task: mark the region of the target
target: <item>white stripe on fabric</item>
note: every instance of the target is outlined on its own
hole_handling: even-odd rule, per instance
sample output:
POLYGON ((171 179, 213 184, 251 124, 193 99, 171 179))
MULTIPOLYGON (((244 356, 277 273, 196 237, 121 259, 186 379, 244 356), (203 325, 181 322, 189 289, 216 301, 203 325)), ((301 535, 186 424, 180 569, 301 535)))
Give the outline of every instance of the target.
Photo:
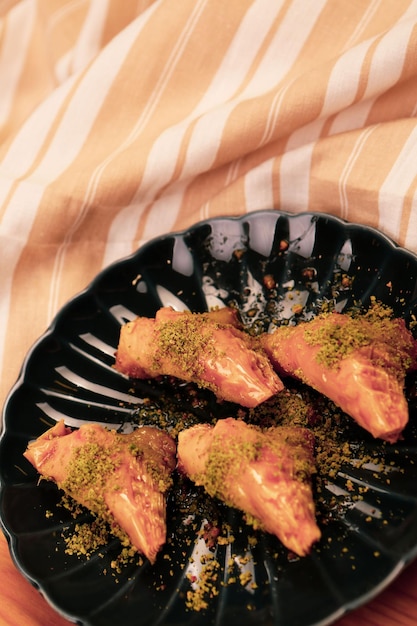
POLYGON ((331 126, 330 135, 344 132, 364 126, 377 97, 395 85, 401 77, 408 46, 409 39, 415 26, 417 4, 415 0, 406 12, 386 35, 382 36, 376 47, 371 64, 366 88, 361 101, 340 112, 335 118, 331 126))
POLYGON ((71 76, 72 70, 72 61, 73 51, 69 50, 63 55, 59 59, 55 64, 54 69, 54 73, 55 77, 59 83, 63 83, 67 78, 71 76))
MULTIPOLYGON (((354 74, 359 78, 362 65, 369 46, 365 41, 365 44, 348 51, 335 66, 330 79, 321 116, 334 112, 336 104, 342 107, 342 100, 337 98, 337 92, 338 84, 342 76, 344 88, 348 84, 351 88, 350 94, 346 91, 342 95, 345 100, 345 106, 354 99, 359 85, 358 80, 346 80, 345 69, 349 66, 356 68, 354 74)), ((294 146, 300 145, 304 141, 318 139, 325 119, 313 123, 310 127, 310 138, 308 126, 298 130, 291 136, 286 148, 286 152, 283 156, 280 169, 281 177, 280 189, 282 206, 290 206, 294 201, 294 177, 290 171, 294 166, 294 158, 291 152, 294 146)), ((374 103, 374 98, 359 102, 341 111, 336 117, 329 130, 330 135, 348 131, 364 126, 370 110, 374 103)), ((300 209, 308 208, 311 160, 309 167, 307 157, 309 151, 311 157, 313 153, 313 144, 309 147, 305 147, 304 159, 305 169, 297 172, 296 206, 300 209)), ((348 212, 348 206, 346 194, 346 181, 355 159, 353 153, 347 163, 342 181, 340 181, 339 190, 341 201, 342 214, 346 219, 348 212)), ((380 2, 374 2, 353 34, 349 41, 351 44, 357 38, 379 6, 380 2)))
POLYGON ((320 136, 325 120, 323 119, 318 119, 293 132, 288 141, 280 163, 280 203, 283 208, 291 206, 294 198, 294 189, 293 170, 295 163, 298 163, 300 156, 292 154, 302 148, 303 152, 302 162, 304 167, 297 172, 297 206, 307 210, 309 203, 310 175, 312 157, 317 140, 320 136))
POLYGON ((210 215, 210 203, 208 202, 206 202, 200 207, 199 212, 199 218, 200 220, 204 220, 209 219, 210 215))
POLYGON ((8 325, 8 321, 14 272, 33 222, 33 214, 28 216, 28 209, 33 203, 37 204, 42 194, 43 189, 28 183, 21 186, 15 198, 13 211, 9 211, 0 223, 0 243, 1 253, 2 281, 0 304, 0 318, 3 322, 0 326, 0 377, 5 359, 5 341, 8 325), (21 239, 16 237, 18 233, 21 239))
POLYGON ((354 145, 353 149, 345 163, 345 165, 340 176, 338 185, 341 211, 341 218, 348 219, 349 204, 347 190, 349 176, 363 149, 369 137, 380 125, 376 125, 367 128, 362 132, 360 134, 354 145))
POLYGON ((280 208, 283 210, 307 210, 309 201, 310 170, 312 153, 316 143, 310 143, 302 146, 285 154, 285 159, 280 168, 280 208))
POLYGON ((278 89, 275 95, 268 115, 266 120, 265 129, 262 137, 259 143, 259 146, 265 145, 267 143, 272 139, 274 133, 277 126, 282 103, 284 100, 287 93, 290 88, 295 82, 295 78, 292 81, 285 85, 285 87, 278 89))
MULTIPOLYGON (((123 31, 123 35, 114 46, 110 45, 104 49, 80 82, 45 155, 29 178, 41 180, 46 186, 64 171, 74 159, 83 145, 115 77, 118 73, 138 33, 140 25, 134 23, 123 31)), ((51 120, 58 115, 60 108, 76 82, 77 77, 75 76, 54 91, 38 108, 22 127, 0 166, 0 176, 3 180, 12 177, 17 179, 23 176, 33 164, 46 139, 47 132, 51 125, 51 120)), ((0 188, 0 200, 5 196, 3 184, 0 188)), ((38 210, 34 205, 33 210, 38 210)))
POLYGON ((270 159, 249 171, 244 178, 244 186, 246 211, 250 211, 269 208, 274 208, 273 183, 273 169, 274 159, 270 159))
MULTIPOLYGON (((298 206, 307 208, 309 204, 310 174, 311 168, 311 161, 315 146, 315 142, 319 139, 329 111, 331 99, 328 85, 326 95, 326 99, 319 118, 295 131, 290 137, 287 143, 285 152, 282 157, 280 165, 280 182, 281 202, 283 206, 290 206, 293 198, 293 181, 291 173, 291 169, 294 165, 294 157, 290 155, 292 151, 299 148, 304 145, 304 169, 298 172, 297 183, 298 206)), ((350 37, 345 46, 345 50, 354 44, 366 27, 380 5, 380 0, 374 0, 368 8, 363 17, 350 37)), ((332 73, 332 76, 336 76, 335 68, 332 73)), ((278 116, 278 107, 274 117, 278 116)))
MULTIPOLYGON (((43 185, 30 180, 21 182, 13 197, 13 202, 6 209, 0 223, 0 239, 2 267, 4 270, 2 278, 2 297, 0 301, 0 317, 4 322, 0 327, 0 376, 4 358, 5 336, 7 329, 6 321, 9 314, 14 271, 33 225, 37 208, 44 192, 43 185), (19 233, 19 240, 15 237, 19 233)), ((54 93, 35 113, 24 125, 11 146, 0 168, 0 206, 3 204, 13 185, 14 177, 18 178, 22 176, 35 158, 50 124, 51 120, 67 95, 67 91, 72 87, 69 82, 54 93)))
MULTIPOLYGON (((103 264, 107 265, 116 259, 119 249, 117 242, 131 239, 135 232, 141 212, 146 205, 154 200, 156 193, 169 183, 173 175, 184 136, 191 123, 208 112, 215 109, 234 96, 247 75, 258 53, 259 49, 282 5, 282 1, 272 3, 268 0, 255 0, 243 18, 235 35, 211 83, 195 109, 181 122, 165 130, 156 140, 149 154, 140 186, 130 204, 117 215, 112 225, 103 264), (247 41, 251 41, 250 47, 247 41)), ((185 185, 177 185, 175 200, 171 197, 172 224, 176 217, 185 185)), ((203 150, 211 134, 210 132, 199 149, 203 150)), ((155 228, 151 226, 147 232, 153 233, 155 228)))
POLYGON ((390 234, 394 239, 398 239, 400 231, 401 218, 403 207, 405 197, 415 177, 416 170, 415 166, 417 162, 417 126, 410 133, 395 163, 380 188, 378 201, 379 207, 379 227, 390 234))
MULTIPOLYGON (((87 3, 88 0, 73 0, 58 8, 54 12, 50 17, 46 25, 46 31, 45 36, 46 40, 51 40, 54 36, 55 29, 59 28, 60 23, 65 20, 71 20, 71 14, 87 3)), ((54 70, 54 74, 56 78, 60 83, 67 79, 72 74, 74 69, 72 64, 73 54, 73 48, 71 48, 55 63, 54 70)), ((75 47, 76 42, 74 42, 75 47)))
POLYGON ((379 94, 383 93, 392 87, 400 79, 408 49, 408 45, 410 37, 416 25, 417 11, 417 1, 413 0, 404 14, 398 21, 396 26, 393 25, 387 33, 380 40, 373 55, 366 90, 363 98, 369 98, 379 94))
MULTIPOLYGON (((14 183, 25 175, 33 164, 40 149, 41 149, 51 125, 51 121, 56 115, 73 86, 73 80, 66 83, 55 90, 33 113, 20 128, 2 161, 0 165, 0 207, 3 205, 14 183)), ((0 221, 0 228, 3 226, 0 221)), ((32 208, 36 211, 36 207, 32 208)))
POLYGON ((188 149, 184 170, 187 175, 194 175, 200 172, 209 170, 213 163, 220 145, 226 122, 231 112, 239 101, 254 98, 268 92, 281 82, 294 63, 311 32, 325 4, 325 0, 318 0, 309 6, 308 19, 306 19, 305 0, 294 0, 284 18, 265 54, 249 83, 237 97, 224 106, 212 111, 197 122, 192 135, 188 149), (207 138, 211 140, 207 145, 207 138), (205 150, 200 149, 205 145, 205 150))
POLYGON ((0 109, 0 126, 4 125, 10 115, 17 87, 25 61, 28 47, 35 22, 36 12, 36 3, 27 0, 20 2, 9 11, 6 21, 4 22, 3 41, 0 53, 0 75, 2 78, 1 86, 0 109), (19 45, 15 45, 18 40, 19 45))
POLYGON ((33 178, 39 178, 49 183, 62 174, 75 158, 84 144, 94 122, 111 87, 113 79, 116 77, 136 35, 135 31, 130 38, 126 36, 120 40, 120 46, 110 46, 104 49, 76 87, 73 96, 69 102, 61 121, 41 162, 32 175, 33 178))
POLYGON ((372 97, 372 99, 359 101, 339 113, 334 119, 329 130, 329 135, 334 135, 358 129, 365 126, 370 112, 374 104, 376 99, 372 97))
POLYGON ((358 91, 363 63, 367 53, 375 38, 371 38, 348 50, 337 60, 334 66, 329 79, 324 102, 320 116, 325 118, 342 110, 351 105, 354 101, 358 91))
MULTIPOLYGON (((93 174, 83 202, 83 207, 87 207, 94 197, 102 175, 106 169, 117 156, 134 143, 137 138, 144 129, 155 109, 183 51, 197 23, 199 18, 205 7, 207 0, 200 0, 190 15, 182 32, 157 83, 153 92, 149 97, 146 105, 142 111, 133 129, 125 141, 119 146, 117 150, 110 154, 104 162, 95 170, 93 174)), ((123 234, 127 230, 128 236, 123 235, 122 239, 131 239, 135 231, 138 218, 135 211, 134 221, 134 225, 129 222, 127 217, 122 210, 123 216, 123 234)), ((112 262, 116 250, 120 249, 111 242, 106 248, 103 264, 105 266, 112 262)), ((109 239, 119 241, 118 236, 114 237, 114 233, 111 228, 109 239)), ((155 4, 151 9, 155 9, 155 4)), ((146 15, 149 16, 149 10, 146 15)), ((161 162, 159 166, 161 169, 161 162)))
POLYGON ((407 226, 407 232, 404 243, 404 246, 416 254, 417 254, 417 244, 416 240, 417 226, 417 190, 413 196, 410 212, 409 220, 407 226))
POLYGON ((381 5, 381 0, 373 0, 367 8, 362 18, 349 38, 345 44, 344 49, 346 50, 354 46, 358 41, 361 37, 363 32, 369 24, 381 5))
POLYGON ((109 6, 109 0, 92 0, 89 5, 89 10, 85 21, 81 30, 79 38, 74 49, 72 65, 73 72, 76 72, 86 67, 87 63, 91 61, 101 48, 103 29, 105 25, 109 6))
MULTIPOLYGON (((63 120, 55 135, 51 146, 38 171, 44 167, 49 172, 53 171, 50 180, 54 178, 70 164, 82 146, 101 107, 102 103, 139 33, 143 28, 156 7, 156 2, 149 12, 145 13, 123 30, 122 35, 116 37, 101 53, 93 63, 83 78, 66 110, 63 120), (60 152, 66 152, 66 160, 61 157, 60 152), (66 150, 67 143, 71 145, 72 151, 66 150), (50 160, 57 160, 55 168, 50 160), (78 139, 75 130, 78 129, 78 139), (67 141, 70 136, 72 141, 67 141)), ((60 279, 66 252, 74 233, 79 226, 89 205, 89 201, 92 197, 91 188, 97 188, 98 178, 97 172, 102 173, 104 166, 100 166, 94 173, 92 177, 78 216, 66 234, 66 236, 57 253, 51 285, 48 313, 49 318, 56 313, 60 279)))
POLYGON ((235 161, 231 162, 228 168, 226 177, 225 181, 225 185, 226 187, 231 185, 237 178, 240 166, 241 166, 241 159, 236 159, 235 161))
MULTIPOLYGON (((124 30, 123 35, 117 45, 107 47, 92 66, 84 78, 66 112, 48 151, 40 164, 28 179, 19 183, 8 204, 0 225, 0 237, 7 240, 11 233, 19 233, 21 239, 18 243, 14 237, 9 247, 15 246, 8 256, 6 247, 2 253, 3 267, 7 268, 7 276, 3 278, 2 297, 0 304, 0 319, 7 320, 10 304, 12 280, 15 269, 29 234, 46 186, 68 166, 84 143, 105 95, 137 36, 138 30, 143 26, 139 19, 124 30), (94 99, 89 92, 91 83, 94 87, 94 99)), ((0 170, 0 177, 6 184, 0 187, 5 197, 7 192, 2 190, 11 184, 8 179, 13 171, 22 173, 29 167, 44 143, 46 131, 51 122, 51 113, 56 115, 72 81, 68 81, 41 105, 19 134, 16 142, 12 145, 0 170), (29 157, 25 153, 25 145, 29 151, 29 157), (24 159, 24 169, 19 162, 24 159), (35 122, 40 121, 40 128, 35 122)), ((56 310, 57 294, 62 258, 58 253, 51 288, 48 317, 52 318, 56 310)), ((0 329, 0 366, 3 362, 4 338, 7 327, 5 322, 0 329)))
MULTIPOLYGON (((272 24, 281 7, 278 3, 271 3, 267 0, 257 0, 250 8, 241 23, 223 63, 202 100, 193 113, 193 117, 200 116, 194 129, 188 148, 182 175, 182 179, 186 181, 202 171, 210 169, 216 155, 227 120, 231 112, 240 101, 269 91, 286 73, 305 42, 326 0, 315 1, 308 25, 302 29, 298 28, 305 11, 304 0, 298 0, 292 5, 284 18, 282 26, 270 45, 250 82, 242 92, 238 93, 238 87, 243 81, 255 59, 259 48, 266 35, 265 24, 272 24), (300 33, 298 37, 289 37, 294 42, 288 51, 288 45, 282 48, 284 42, 289 32, 300 33), (236 73, 240 73, 231 85, 229 65, 233 60, 236 73), (282 69, 278 71, 277 55, 284 49, 286 53, 282 60, 282 69), (229 88, 225 96, 224 85, 229 88), (251 46, 246 45, 248 41, 252 41, 251 46), (219 101, 219 93, 223 96, 219 101)), ((176 151, 172 148, 175 144, 179 146, 186 128, 184 124, 170 130, 171 138, 168 150, 161 151, 161 140, 167 141, 167 135, 161 137, 152 150, 153 163, 149 161, 151 185, 144 180, 136 195, 134 202, 119 214, 117 227, 125 237, 134 227, 139 217, 139 210, 151 202, 159 189, 170 181, 176 162, 176 151), (170 160, 170 167, 161 167, 161 161, 166 161, 167 156, 170 160), (129 227, 122 223, 129 216, 129 227), (177 139, 174 144, 173 135, 177 139)), ((145 240, 161 231, 161 216, 169 214, 170 224, 174 224, 187 184, 180 181, 170 187, 154 204, 147 221, 144 233, 145 240)), ((112 239, 118 234, 113 230, 112 239)))

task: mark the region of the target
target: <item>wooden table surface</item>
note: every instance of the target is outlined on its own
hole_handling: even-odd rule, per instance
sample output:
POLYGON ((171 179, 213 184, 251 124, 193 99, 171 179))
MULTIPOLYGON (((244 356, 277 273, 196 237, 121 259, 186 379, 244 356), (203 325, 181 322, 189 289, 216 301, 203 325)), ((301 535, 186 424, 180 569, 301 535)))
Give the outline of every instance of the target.
MULTIPOLYGON (((10 556, 6 539, 0 534, 0 626, 69 626, 69 622, 58 615, 49 605, 35 588, 22 576, 13 563, 10 556)), ((393 583, 373 600, 366 605, 346 615, 336 622, 338 626, 415 626, 417 622, 417 560, 405 569, 393 583)))

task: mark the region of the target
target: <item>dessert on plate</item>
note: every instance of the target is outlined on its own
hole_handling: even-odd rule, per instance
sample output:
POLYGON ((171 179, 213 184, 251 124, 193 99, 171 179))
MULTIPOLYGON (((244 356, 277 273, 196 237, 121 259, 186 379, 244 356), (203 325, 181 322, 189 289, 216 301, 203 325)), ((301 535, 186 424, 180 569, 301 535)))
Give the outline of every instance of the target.
POLYGON ((312 546, 321 536, 315 517, 315 505, 313 500, 312 475, 315 471, 314 454, 314 434, 306 428, 278 426, 264 430, 233 418, 218 420, 215 426, 200 424, 180 432, 178 439, 178 467, 197 485, 203 486, 210 495, 219 499, 228 505, 244 512, 247 522, 269 533, 276 535, 289 550, 300 556, 308 554, 312 546))
POLYGON ((63 491, 77 502, 108 522, 113 533, 123 540, 127 538, 131 545, 153 562, 166 540, 166 495, 171 485, 171 474, 176 465, 176 444, 168 434, 154 427, 143 426, 128 434, 121 434, 93 423, 83 425, 77 430, 68 429, 62 420, 28 445, 24 455, 45 479, 53 480, 63 491))
POLYGON ((302 322, 297 325, 277 327, 271 334, 264 333, 260 338, 260 342, 277 372, 283 377, 292 376, 304 382, 329 398, 360 425, 374 436, 390 442, 397 441, 408 421, 408 406, 404 392, 406 374, 416 366, 417 344, 403 319, 374 315, 368 314, 354 316, 338 313, 322 314, 307 322, 302 322))
POLYGON ((140 317, 122 326, 116 355, 115 368, 120 372, 132 378, 142 379, 168 375, 212 390, 218 399, 234 402, 246 407, 255 407, 283 389, 283 385, 260 345, 256 340, 238 327, 239 323, 235 311, 226 308, 207 313, 178 312, 169 307, 163 307, 157 311, 155 318, 140 317))

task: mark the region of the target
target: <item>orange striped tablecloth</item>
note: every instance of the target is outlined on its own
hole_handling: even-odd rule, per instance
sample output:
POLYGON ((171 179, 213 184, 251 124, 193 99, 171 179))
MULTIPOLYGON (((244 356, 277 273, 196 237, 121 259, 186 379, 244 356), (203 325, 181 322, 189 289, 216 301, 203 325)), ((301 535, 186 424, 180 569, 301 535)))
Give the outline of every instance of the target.
MULTIPOLYGON (((268 207, 292 212, 320 211, 378 228, 417 254, 417 0, 182 0, 18 0, 2 0, 0 10, 0 403, 5 399, 29 347, 40 336, 61 306, 109 263, 128 254, 150 238, 215 215, 235 215, 268 207)), ((3 582, 0 592, 0 623, 44 626, 60 622, 36 592, 17 573, 9 559, 4 539, 0 543, 0 572, 3 582)), ((340 624, 412 625, 417 619, 416 566, 412 566, 381 597, 340 624)))

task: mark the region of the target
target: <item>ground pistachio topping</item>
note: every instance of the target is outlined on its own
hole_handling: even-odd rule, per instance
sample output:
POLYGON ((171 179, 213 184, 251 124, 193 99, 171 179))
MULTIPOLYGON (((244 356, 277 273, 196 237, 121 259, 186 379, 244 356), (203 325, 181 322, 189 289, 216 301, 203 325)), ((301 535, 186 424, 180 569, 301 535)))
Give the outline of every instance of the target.
MULTIPOLYGON (((322 313, 305 326, 303 335, 305 342, 313 346, 319 346, 316 356, 317 362, 330 368, 337 368, 340 364, 341 360, 356 350, 369 346, 381 344, 381 337, 385 347, 389 351, 391 364, 394 371, 400 369, 407 368, 410 362, 408 351, 404 349, 403 341, 399 335, 397 326, 393 322, 393 310, 371 298, 371 305, 367 311, 359 313, 353 311, 351 315, 343 315, 339 321, 335 321, 333 313, 322 313)), ((382 359, 381 363, 386 366, 386 359, 382 359)), ((375 353, 375 361, 379 358, 375 353)))
MULTIPOLYGON (((204 314, 196 315, 183 315, 175 319, 164 322, 158 326, 158 348, 155 355, 155 367, 158 368, 161 355, 167 355, 174 360, 179 369, 188 372, 198 380, 204 373, 204 368, 199 357, 202 353, 207 358, 219 356, 213 336, 209 333, 202 332, 202 319, 208 318, 204 314)), ((211 320, 210 323, 211 327, 220 328, 221 325, 211 320)))

